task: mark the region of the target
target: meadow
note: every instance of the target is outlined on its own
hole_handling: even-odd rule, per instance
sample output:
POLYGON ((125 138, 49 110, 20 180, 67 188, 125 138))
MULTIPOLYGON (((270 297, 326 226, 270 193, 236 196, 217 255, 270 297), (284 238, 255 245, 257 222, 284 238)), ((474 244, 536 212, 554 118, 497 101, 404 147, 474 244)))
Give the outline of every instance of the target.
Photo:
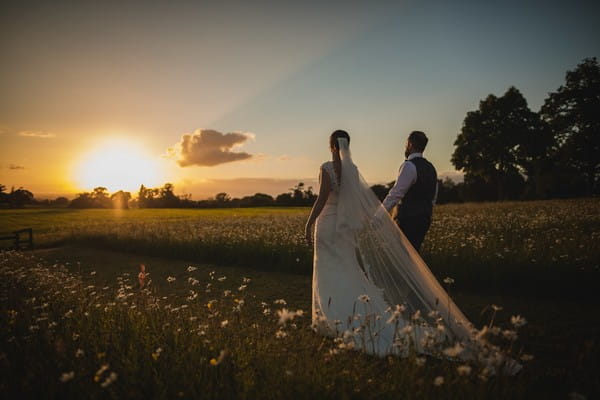
POLYGON ((478 328, 493 321, 499 332, 514 331, 517 337, 497 335, 499 344, 525 365, 517 377, 491 375, 480 366, 421 356, 376 358, 345 349, 343 344, 315 335, 310 328, 310 282, 312 251, 301 238, 308 209, 136 210, 83 210, 49 209, 0 210, 0 233, 32 226, 37 250, 23 253, 3 252, 0 261, 0 283, 2 299, 0 373, 3 377, 0 389, 5 393, 43 397, 133 397, 282 398, 564 398, 570 395, 592 398, 600 392, 597 380, 600 330, 597 290, 600 279, 600 199, 449 205, 436 207, 434 222, 423 248, 424 257, 438 278, 453 277, 454 283, 447 290, 478 328), (145 265, 153 282, 140 291, 137 274, 140 263, 145 265), (528 323, 517 330, 510 316, 524 316, 528 323), (297 317, 280 324, 282 315, 297 317))

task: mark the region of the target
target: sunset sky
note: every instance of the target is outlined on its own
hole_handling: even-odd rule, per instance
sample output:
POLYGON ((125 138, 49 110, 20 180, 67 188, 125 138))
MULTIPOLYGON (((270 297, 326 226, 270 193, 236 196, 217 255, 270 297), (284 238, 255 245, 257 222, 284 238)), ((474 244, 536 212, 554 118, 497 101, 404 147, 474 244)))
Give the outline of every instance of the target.
POLYGON ((16 1, 2 7, 0 26, 0 185, 28 188, 39 198, 73 194, 99 186, 136 191, 141 183, 151 187, 173 182, 177 193, 191 193, 196 200, 224 191, 236 196, 260 192, 279 194, 300 181, 315 186, 319 165, 330 158, 327 136, 337 128, 349 130, 354 159, 369 183, 384 183, 395 179, 407 133, 416 129, 425 131, 431 140, 426 154, 442 175, 456 175, 449 158, 466 113, 477 108, 479 101, 490 93, 502 95, 511 84, 520 89, 535 112, 547 95, 564 83, 564 74, 587 57, 600 56, 600 3, 591 1, 552 2, 396 1, 389 2, 181 1, 100 2, 16 1))

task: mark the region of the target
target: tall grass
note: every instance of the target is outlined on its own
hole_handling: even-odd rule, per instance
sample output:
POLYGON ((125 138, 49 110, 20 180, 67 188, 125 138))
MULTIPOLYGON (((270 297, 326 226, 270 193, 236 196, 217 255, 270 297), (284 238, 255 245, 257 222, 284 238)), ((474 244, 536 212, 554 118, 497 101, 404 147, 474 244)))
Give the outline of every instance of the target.
POLYGON ((523 398, 527 391, 524 375, 509 378, 491 374, 486 366, 419 356, 378 358, 350 350, 345 344, 315 334, 310 327, 310 316, 296 311, 293 320, 283 309, 287 307, 284 299, 265 302, 253 295, 252 282, 247 279, 236 281, 214 272, 204 274, 189 266, 186 273, 187 279, 171 279, 161 285, 149 285, 149 277, 145 278, 145 289, 139 289, 138 277, 125 273, 115 277, 112 284, 107 284, 95 273, 77 274, 58 264, 50 265, 18 253, 0 253, 0 294, 3 306, 0 316, 0 389, 7 398, 347 398, 523 398))
MULTIPOLYGON (((499 289, 532 290, 533 295, 542 294, 551 295, 559 289, 563 295, 573 297, 590 296, 600 280, 600 199, 447 205, 436 207, 432 226, 423 247, 423 257, 438 277, 453 276, 460 288, 486 291, 499 289)), ((72 243, 94 247, 220 264, 307 274, 312 272, 312 249, 305 244, 302 233, 308 210, 296 209, 168 210, 44 210, 0 211, 7 228, 34 226, 37 244, 43 246, 72 243)))

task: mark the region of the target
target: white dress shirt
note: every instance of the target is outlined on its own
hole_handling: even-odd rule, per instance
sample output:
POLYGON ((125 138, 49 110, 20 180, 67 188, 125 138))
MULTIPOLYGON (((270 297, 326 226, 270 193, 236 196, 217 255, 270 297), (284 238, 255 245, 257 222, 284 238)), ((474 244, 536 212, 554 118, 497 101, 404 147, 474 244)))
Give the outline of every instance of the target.
MULTIPOLYGON (((398 177, 394 185, 390 190, 383 202, 383 206, 388 212, 392 210, 393 207, 396 206, 405 195, 413 184, 417 181, 417 170, 415 164, 407 161, 417 157, 423 157, 423 153, 413 153, 408 156, 407 160, 400 167, 398 177)), ((437 181, 434 197, 432 203, 435 205, 437 199, 438 189, 437 181)))

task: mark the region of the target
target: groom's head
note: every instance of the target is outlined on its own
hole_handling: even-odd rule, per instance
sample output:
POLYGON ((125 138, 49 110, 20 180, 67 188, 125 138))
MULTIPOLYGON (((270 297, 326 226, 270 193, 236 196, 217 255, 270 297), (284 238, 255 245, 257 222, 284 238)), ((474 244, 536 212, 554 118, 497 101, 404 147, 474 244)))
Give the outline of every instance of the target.
POLYGON ((428 142, 428 139, 424 132, 420 131, 412 131, 409 135, 406 143, 405 154, 406 158, 411 154, 416 153, 423 153, 428 142))

